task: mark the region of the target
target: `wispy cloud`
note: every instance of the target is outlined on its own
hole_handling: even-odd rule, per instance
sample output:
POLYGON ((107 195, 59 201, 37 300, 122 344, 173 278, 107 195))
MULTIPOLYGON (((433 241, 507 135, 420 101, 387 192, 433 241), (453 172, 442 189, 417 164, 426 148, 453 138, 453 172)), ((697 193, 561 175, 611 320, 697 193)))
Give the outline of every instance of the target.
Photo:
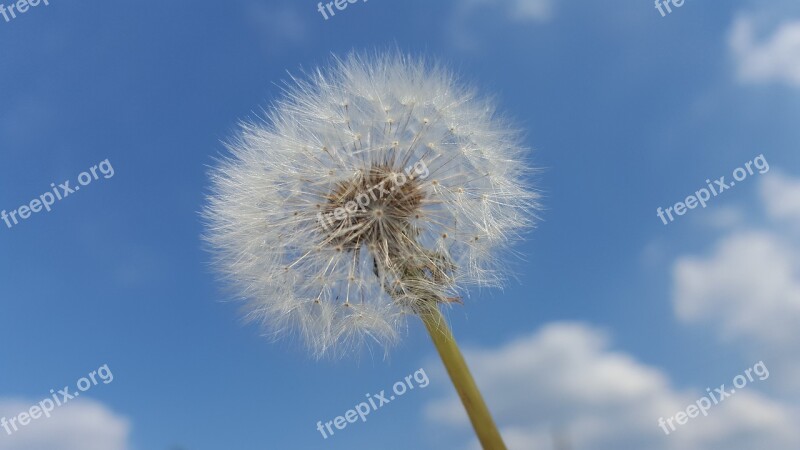
POLYGON ((779 173, 776 173, 763 180, 762 187, 762 194, 768 214, 774 220, 790 221, 800 227, 800 179, 789 177, 779 173))
POLYGON ((746 15, 740 15, 733 24, 728 37, 728 44, 735 61, 737 74, 740 81, 750 83, 782 82, 800 88, 800 20, 786 21, 765 38, 758 39, 754 17, 746 15))
POLYGON ((258 34, 262 36, 262 44, 270 54, 276 54, 306 42, 308 32, 306 23, 293 4, 272 5, 258 1, 252 1, 247 4, 245 12, 249 20, 256 29, 258 34))
MULTIPOLYGON (((499 1, 495 0, 495 3, 505 3, 505 6, 508 10, 509 17, 515 20, 522 21, 528 21, 539 22, 549 20, 552 15, 554 7, 552 0, 509 0, 499 1)), ((484 0, 471 0, 474 2, 486 1, 484 0)))
POLYGON ((480 25, 487 20, 496 19, 518 24, 542 23, 551 20, 554 14, 555 5, 553 0, 455 0, 452 12, 448 25, 448 37, 453 44, 461 49, 472 50, 480 48, 481 37, 476 30, 480 29, 480 25))
POLYGON ((763 225, 755 229, 738 228, 719 240, 708 256, 686 255, 676 259, 673 267, 674 305, 678 318, 686 322, 706 326, 715 331, 722 340, 743 345, 753 357, 769 358, 775 368, 775 378, 782 383, 787 393, 800 394, 800 363, 795 359, 800 350, 800 337, 797 333, 797 326, 800 321, 800 243, 795 233, 800 223, 800 180, 774 172, 762 180, 760 187, 762 208, 752 208, 756 211, 764 210, 763 225))

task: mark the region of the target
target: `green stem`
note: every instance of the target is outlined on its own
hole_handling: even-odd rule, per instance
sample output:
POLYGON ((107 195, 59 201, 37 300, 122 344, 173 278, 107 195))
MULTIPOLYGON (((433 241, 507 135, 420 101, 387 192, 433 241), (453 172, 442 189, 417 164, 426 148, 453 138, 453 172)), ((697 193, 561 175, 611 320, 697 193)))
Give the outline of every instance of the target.
POLYGON ((474 429, 484 450, 506 450, 505 444, 473 378, 450 329, 438 307, 432 307, 419 314, 435 345, 447 371, 464 406, 474 429))

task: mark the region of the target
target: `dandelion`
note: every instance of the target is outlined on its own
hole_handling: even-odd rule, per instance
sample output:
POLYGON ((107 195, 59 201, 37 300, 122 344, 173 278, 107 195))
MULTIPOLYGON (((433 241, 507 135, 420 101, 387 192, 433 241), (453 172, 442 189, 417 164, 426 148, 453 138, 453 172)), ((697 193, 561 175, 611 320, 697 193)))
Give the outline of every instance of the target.
POLYGON ((263 120, 242 124, 240 134, 226 146, 230 152, 211 173, 212 191, 203 214, 208 224, 207 236, 221 270, 247 304, 247 317, 262 323, 275 335, 292 334, 300 337, 316 357, 344 355, 369 342, 387 348, 396 342, 409 314, 422 318, 486 448, 505 448, 439 309, 440 305, 459 303, 469 287, 500 286, 504 280, 502 262, 523 229, 531 225, 537 195, 523 182, 527 169, 519 136, 499 118, 491 103, 476 96, 473 90, 459 83, 451 72, 437 65, 400 55, 364 56, 353 54, 343 59, 335 58, 331 67, 287 82, 283 97, 271 107, 263 120))

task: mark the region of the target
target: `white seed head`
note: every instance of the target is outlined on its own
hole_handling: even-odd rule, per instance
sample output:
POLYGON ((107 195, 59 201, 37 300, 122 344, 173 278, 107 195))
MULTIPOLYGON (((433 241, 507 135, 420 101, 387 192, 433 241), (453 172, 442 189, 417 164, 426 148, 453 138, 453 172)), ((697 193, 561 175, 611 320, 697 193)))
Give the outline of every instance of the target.
POLYGON ((453 302, 470 286, 499 286, 504 278, 500 262, 522 230, 531 225, 537 196, 522 180, 529 172, 521 157, 525 151, 518 136, 496 114, 490 103, 479 99, 441 66, 393 54, 371 57, 352 55, 301 79, 293 78, 283 98, 274 105, 263 120, 243 124, 237 137, 227 145, 229 152, 211 172, 212 192, 202 213, 207 223, 206 237, 217 257, 218 266, 240 296, 247 300, 247 316, 264 324, 273 332, 296 331, 316 356, 343 354, 368 340, 386 347, 397 339, 406 315, 435 304, 453 302))

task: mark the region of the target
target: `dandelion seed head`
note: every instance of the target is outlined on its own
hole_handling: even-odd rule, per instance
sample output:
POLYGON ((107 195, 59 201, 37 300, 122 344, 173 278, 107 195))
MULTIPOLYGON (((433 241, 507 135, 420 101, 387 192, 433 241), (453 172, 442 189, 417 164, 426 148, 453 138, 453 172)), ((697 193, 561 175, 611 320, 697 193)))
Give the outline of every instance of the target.
POLYGON ((293 332, 319 357, 341 355, 370 342, 386 348, 397 341, 406 316, 434 303, 448 303, 472 286, 500 286, 504 280, 502 262, 522 230, 532 225, 537 195, 525 182, 529 169, 522 159, 526 149, 489 102, 481 99, 443 67, 401 55, 366 56, 353 54, 286 84, 284 96, 259 120, 242 124, 240 132, 227 146, 230 154, 222 158, 210 174, 212 190, 203 213, 207 226, 206 237, 216 257, 217 267, 246 302, 247 317, 259 322, 276 335, 293 332))

